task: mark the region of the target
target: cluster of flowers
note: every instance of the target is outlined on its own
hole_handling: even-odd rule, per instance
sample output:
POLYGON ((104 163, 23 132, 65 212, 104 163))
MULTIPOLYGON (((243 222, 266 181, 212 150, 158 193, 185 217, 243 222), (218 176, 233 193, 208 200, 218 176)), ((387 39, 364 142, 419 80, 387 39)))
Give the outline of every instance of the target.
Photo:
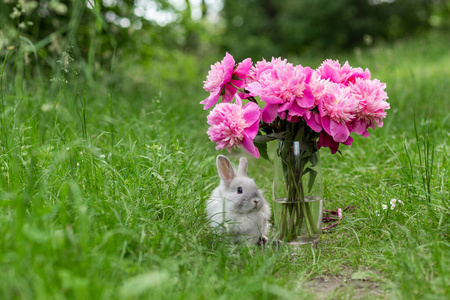
MULTIPOLYGON (((391 199, 389 203, 390 207, 390 210, 394 210, 395 209, 397 205, 399 205, 403 206, 404 204, 405 203, 401 200, 397 199, 393 198, 395 199, 391 199)), ((386 204, 382 204, 382 210, 388 210, 388 205, 386 204)), ((377 216, 380 216, 380 211, 377 210, 376 212, 377 216)))
MULTIPOLYGON (((390 206, 391 204, 390 209, 393 210, 394 210, 396 206, 396 204, 404 205, 404 203, 400 200, 398 200, 394 198, 390 200, 390 206)), ((383 210, 387 210, 388 209, 388 205, 384 204, 383 203, 382 208, 383 210)))
POLYGON ((292 123, 304 120, 311 129, 320 134, 317 147, 329 147, 332 153, 337 152, 340 144, 350 145, 353 140, 349 133, 353 132, 364 137, 369 136, 367 128, 381 127, 389 105, 386 100, 385 84, 376 79, 372 79, 368 69, 354 68, 346 62, 342 67, 338 60, 327 59, 316 69, 292 64, 280 58, 274 58, 270 61, 262 60, 253 65, 250 57, 237 64, 232 56, 227 53, 223 60, 212 65, 203 88, 211 94, 201 102, 206 110, 216 105, 207 117, 209 126, 208 134, 211 141, 217 143, 216 149, 230 149, 240 146, 255 157, 259 157, 259 153, 253 142, 254 138, 258 134, 260 121, 270 125, 277 117, 292 123), (261 110, 255 96, 266 104, 261 110), (242 99, 248 99, 249 103, 243 106, 242 99), (221 96, 222 103, 215 105, 221 96))

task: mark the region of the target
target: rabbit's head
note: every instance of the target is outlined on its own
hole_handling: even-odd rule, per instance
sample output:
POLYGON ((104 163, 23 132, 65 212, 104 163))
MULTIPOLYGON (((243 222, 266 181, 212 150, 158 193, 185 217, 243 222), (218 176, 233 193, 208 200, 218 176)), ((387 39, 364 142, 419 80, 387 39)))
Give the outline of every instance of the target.
POLYGON ((247 176, 247 159, 243 157, 240 158, 238 170, 236 172, 229 159, 222 155, 218 155, 216 160, 218 172, 221 179, 220 187, 222 196, 228 202, 228 206, 232 212, 245 214, 250 212, 259 210, 267 203, 255 184, 254 180, 247 176))

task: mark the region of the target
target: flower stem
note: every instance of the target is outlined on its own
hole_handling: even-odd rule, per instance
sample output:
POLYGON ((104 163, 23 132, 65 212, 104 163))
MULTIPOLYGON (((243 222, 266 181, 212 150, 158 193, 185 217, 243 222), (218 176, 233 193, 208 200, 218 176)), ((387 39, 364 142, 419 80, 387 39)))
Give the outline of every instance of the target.
POLYGON ((302 233, 303 229, 311 239, 315 234, 320 233, 319 225, 313 215, 313 202, 309 202, 306 196, 306 188, 304 184, 308 180, 304 176, 309 172, 313 172, 307 168, 312 168, 307 164, 312 163, 310 158, 314 153, 314 147, 310 147, 306 144, 307 148, 312 150, 304 150, 304 144, 314 142, 306 140, 296 143, 292 138, 299 129, 298 124, 286 123, 287 130, 293 133, 291 137, 280 142, 278 153, 281 160, 281 164, 285 180, 286 195, 286 199, 284 203, 280 204, 281 219, 279 224, 280 238, 287 242, 295 241, 302 233))

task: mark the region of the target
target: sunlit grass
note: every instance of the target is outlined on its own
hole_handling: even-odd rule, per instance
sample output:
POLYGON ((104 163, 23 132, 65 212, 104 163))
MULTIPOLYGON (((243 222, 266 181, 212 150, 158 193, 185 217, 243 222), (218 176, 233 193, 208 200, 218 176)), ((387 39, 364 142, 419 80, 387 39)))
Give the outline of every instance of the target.
MULTIPOLYGON (((444 298, 450 294, 449 189, 450 91, 448 63, 450 59, 444 41, 446 36, 426 36, 427 44, 415 40, 365 51, 359 54, 340 54, 337 58, 350 61, 352 65, 370 68, 373 77, 386 82, 391 106, 384 127, 373 131, 368 139, 357 137, 351 147, 341 147, 342 156, 321 151, 328 210, 355 204, 359 208, 351 214, 345 214, 339 227, 322 236, 319 248, 265 248, 234 246, 219 241, 207 230, 204 209, 205 201, 218 182, 214 162, 217 152, 207 138, 206 113, 198 103, 206 96, 201 88, 209 61, 197 67, 194 57, 175 56, 165 62, 139 65, 120 64, 95 87, 86 86, 77 76, 67 77, 67 83, 42 76, 42 83, 36 81, 25 84, 26 66, 20 63, 21 57, 12 55, 5 63, 2 84, 0 186, 0 293, 5 298, 45 299, 54 298, 132 299, 136 298, 199 299, 220 298, 229 299, 318 298, 344 298, 362 294, 380 298, 429 299, 444 298), (327 293, 307 286, 319 278, 341 278, 342 284, 336 291, 327 293), (381 209, 392 198, 401 199, 405 204, 394 209, 381 209), (359 291, 354 283, 364 284, 359 291), (377 294, 370 294, 376 285, 377 294)), ((249 158, 249 172, 270 199, 272 171, 270 162, 249 158)), ((315 58, 295 58, 306 65, 328 58, 319 56, 315 58)), ((232 161, 237 162, 239 153, 231 155, 232 161)))

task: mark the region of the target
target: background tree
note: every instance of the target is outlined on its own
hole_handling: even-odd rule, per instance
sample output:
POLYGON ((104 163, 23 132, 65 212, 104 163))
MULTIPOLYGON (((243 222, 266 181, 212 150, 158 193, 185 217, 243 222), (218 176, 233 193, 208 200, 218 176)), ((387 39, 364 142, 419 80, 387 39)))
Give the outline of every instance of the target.
POLYGON ((381 40, 392 40, 421 32, 430 28, 448 28, 450 24, 450 0, 444 0, 286 0, 282 1, 270 0, 211 1, 131 0, 2 0, 0 4, 0 58, 7 53, 24 56, 28 64, 38 61, 42 70, 56 70, 60 68, 56 62, 68 47, 89 77, 102 75, 102 70, 110 69, 115 57, 129 56, 137 63, 148 60, 166 59, 172 53, 193 53, 201 57, 209 53, 229 51, 238 59, 250 56, 255 59, 267 57, 326 50, 333 51, 361 46, 368 46, 381 40), (223 6, 219 16, 212 13, 213 7, 219 7, 222 2, 223 6), (167 16, 166 21, 158 22, 156 16, 167 16))
POLYGON ((348 49, 356 46, 369 45, 380 40, 391 40, 402 37, 415 34, 432 26, 430 21, 437 10, 442 13, 448 9, 448 0, 337 0, 333 1, 323 0, 288 0, 276 2, 269 0, 246 0, 244 1, 225 1, 223 16, 226 22, 226 31, 224 41, 225 49, 240 54, 242 48, 253 57, 269 56, 281 54, 285 55, 290 53, 297 54, 307 51, 348 49))

